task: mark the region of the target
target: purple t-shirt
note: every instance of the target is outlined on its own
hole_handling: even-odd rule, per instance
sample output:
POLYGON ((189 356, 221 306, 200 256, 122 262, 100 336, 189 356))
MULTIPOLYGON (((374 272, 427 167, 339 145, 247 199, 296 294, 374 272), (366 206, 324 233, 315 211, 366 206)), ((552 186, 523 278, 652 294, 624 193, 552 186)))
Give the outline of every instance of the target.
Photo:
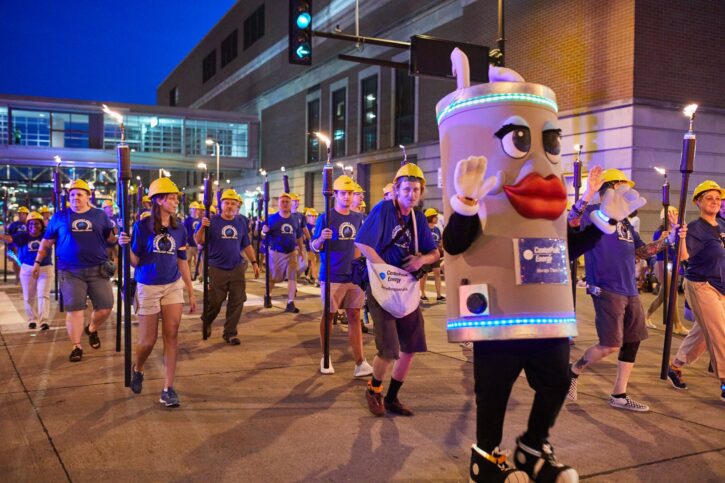
MULTIPOLYGON (((615 232, 611 235, 603 234, 592 250, 585 253, 585 270, 587 283, 599 287, 604 290, 626 296, 636 296, 638 292, 635 277, 635 250, 645 244, 626 218, 624 221, 617 223, 615 232)), ((593 210, 598 210, 600 204, 587 206, 583 215, 580 229, 582 230, 591 223, 589 215, 593 210)))
POLYGON ((299 222, 299 218, 293 214, 286 218, 282 217, 279 212, 270 216, 268 224, 269 228, 266 238, 271 250, 286 253, 292 252, 297 246, 297 239, 303 236, 302 227, 299 222))
POLYGON ((58 260, 58 269, 63 270, 86 268, 100 265, 108 261, 107 250, 108 245, 107 240, 114 227, 111 221, 103 210, 96 208, 92 208, 84 213, 77 213, 70 209, 65 209, 53 215, 45 231, 44 238, 56 240, 56 252, 58 260))
POLYGON ((208 253, 210 266, 226 270, 230 270, 242 263, 242 258, 241 251, 250 244, 248 232, 248 225, 245 218, 241 216, 236 216, 231 220, 226 220, 220 215, 216 215, 211 218, 208 231, 209 243, 208 253))
POLYGON ((134 277, 137 282, 147 285, 164 285, 177 281, 181 276, 178 266, 177 259, 186 260, 187 237, 185 227, 178 225, 174 228, 168 227, 164 232, 156 234, 153 230, 153 221, 150 217, 135 223, 132 231, 131 250, 140 260, 134 272, 134 277))
MULTIPOLYGON (((328 241, 330 253, 330 282, 335 283, 348 283, 352 281, 352 263, 355 247, 355 238, 363 220, 360 213, 354 212, 344 215, 332 209, 330 227, 333 233, 332 239, 328 241)), ((319 281, 326 281, 325 272, 325 262, 327 255, 327 250, 323 248, 320 252, 320 262, 319 281)), ((316 239, 321 236, 321 232, 325 227, 325 213, 318 217, 312 238, 316 239)))

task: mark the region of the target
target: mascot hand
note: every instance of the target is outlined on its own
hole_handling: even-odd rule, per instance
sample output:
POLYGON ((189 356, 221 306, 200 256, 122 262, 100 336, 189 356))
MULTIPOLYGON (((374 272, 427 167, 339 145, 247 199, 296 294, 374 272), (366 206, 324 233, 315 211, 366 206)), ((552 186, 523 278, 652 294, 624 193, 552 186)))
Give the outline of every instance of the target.
POLYGON ((489 193, 496 185, 496 177, 491 177, 484 180, 487 164, 487 160, 485 156, 472 156, 461 160, 456 165, 454 176, 454 183, 456 194, 451 199, 451 207, 458 213, 465 216, 473 216, 478 213, 479 205, 479 201, 489 193))
POLYGON ((615 225, 611 224, 610 220, 616 222, 624 220, 630 214, 646 204, 646 199, 640 196, 638 192, 625 183, 614 189, 607 190, 601 202, 600 209, 591 213, 590 217, 593 223, 602 231, 607 234, 612 234, 615 230, 615 225))

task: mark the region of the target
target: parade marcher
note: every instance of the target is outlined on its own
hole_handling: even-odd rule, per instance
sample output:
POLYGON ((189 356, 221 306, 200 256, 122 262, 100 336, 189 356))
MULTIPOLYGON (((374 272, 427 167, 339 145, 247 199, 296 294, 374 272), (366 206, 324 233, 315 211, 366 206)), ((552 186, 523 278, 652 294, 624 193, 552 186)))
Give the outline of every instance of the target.
MULTIPOLYGON (((664 250, 656 254, 655 273, 659 284, 659 288, 657 296, 651 303, 646 312, 646 323, 648 328, 655 328, 658 326, 652 322, 651 318, 654 313, 663 303, 665 294, 663 289, 664 265, 664 250)), ((678 311, 674 311, 673 333, 679 335, 687 335, 688 331, 681 322, 678 311)), ((677 208, 670 206, 668 210, 668 216, 669 226, 675 225, 677 221, 678 212, 677 208)), ((653 234, 653 241, 658 241, 661 237, 664 230, 664 221, 653 234)), ((674 248, 668 246, 668 261, 674 260, 674 248)), ((664 211, 663 209, 660 218, 664 220, 664 211)), ((677 304, 677 298, 669 303, 677 304)))
MULTIPOLYGON (((378 265, 390 272, 401 273, 393 277, 385 277, 392 283, 392 278, 401 283, 402 292, 397 293, 395 297, 405 304, 405 309, 391 307, 387 300, 378 300, 373 294, 373 289, 368 286, 367 293, 369 309, 373 319, 377 352, 373 365, 373 375, 365 392, 369 410, 376 416, 384 416, 386 411, 412 417, 413 411, 398 400, 398 392, 408 374, 415 353, 427 351, 423 317, 420 307, 418 278, 424 265, 435 263, 440 256, 423 214, 414 210, 425 190, 425 179, 422 171, 416 164, 407 163, 399 169, 394 180, 396 200, 383 200, 374 207, 357 235, 356 245, 367 260, 369 272, 371 266, 378 265), (384 375, 392 364, 391 380, 384 401, 382 396, 384 375), (401 316, 391 315, 390 310, 409 313, 401 316), (412 275, 403 280, 405 274, 399 269, 412 275)), ((375 273, 370 273, 370 284, 375 283, 372 277, 380 277, 375 273)))
POLYGON ((362 187, 358 183, 354 183, 354 190, 351 208, 352 211, 360 213, 364 213, 364 207, 362 206, 365 202, 364 201, 364 191, 362 187))
MULTIPOLYGON (((314 251, 319 252, 321 260, 319 278, 321 284, 322 304, 325 308, 325 284, 330 283, 330 311, 329 318, 322 314, 320 326, 320 337, 321 347, 324 352, 325 322, 330 322, 326 330, 331 331, 331 323, 335 313, 340 309, 345 309, 348 325, 348 336, 355 363, 353 378, 372 375, 372 368, 364 357, 360 315, 365 295, 361 288, 352 282, 352 260, 360 255, 355 245, 355 238, 363 222, 361 215, 351 210, 354 182, 349 176, 342 175, 333 182, 334 206, 331 211, 329 227, 324 213, 318 217, 310 245, 314 251), (330 256, 330 271, 328 279, 325 269, 326 258, 330 256)), ((320 373, 325 374, 333 374, 334 370, 330 360, 328 369, 324 367, 324 356, 320 362, 320 373)))
MULTIPOLYGON (((433 272, 436 294, 436 301, 446 301, 442 293, 441 264, 442 258, 433 264, 426 267, 425 273, 420 280, 421 294, 421 301, 428 302, 429 300, 426 294, 426 284, 428 277, 428 273, 433 272)), ((442 256, 442 231, 438 225, 438 211, 434 208, 427 208, 424 213, 426 218, 434 240, 442 256)))
POLYGON ((194 274, 196 266, 198 262, 198 256, 199 252, 194 241, 194 235, 201 222, 201 218, 204 207, 197 201, 190 202, 189 213, 183 222, 184 226, 187 231, 187 238, 189 241, 189 245, 187 249, 187 259, 192 275, 192 280, 195 280, 194 274))
MULTIPOLYGON (((9 224, 6 234, 12 236, 18 233, 27 231, 26 221, 30 212, 28 208, 24 206, 20 206, 17 211, 18 219, 9 224)), ((16 284, 19 282, 20 268, 14 258, 11 258, 12 266, 15 276, 16 284)), ((16 254, 18 250, 14 244, 6 248, 16 254)))
MULTIPOLYGON (((641 341, 648 337, 644 312, 637 290, 634 271, 636 258, 648 259, 666 247, 667 233, 657 242, 645 244, 626 218, 616 223, 615 232, 603 236, 592 249, 585 254, 587 293, 592 296, 595 312, 595 321, 599 342, 587 348, 581 357, 570 366, 570 386, 567 398, 573 401, 577 400, 578 377, 592 364, 618 351, 617 374, 609 402, 611 407, 641 412, 649 411, 650 407, 627 396, 627 386, 641 341)), ((570 226, 580 225, 584 228, 592 223, 604 223, 596 214, 600 208, 599 204, 586 206, 590 198, 584 195, 571 211, 569 217, 570 226)), ((626 184, 632 189, 635 183, 627 178, 619 169, 609 169, 602 172, 602 186, 598 189, 601 200, 608 192, 626 184)))
POLYGON ((394 188, 393 183, 389 183, 383 187, 383 200, 392 200, 394 197, 394 188))
POLYGON ((37 253, 41 245, 45 228, 43 218, 38 212, 31 212, 26 219, 26 231, 16 231, 14 235, 5 235, 5 241, 14 245, 18 250, 18 258, 21 263, 19 275, 22 288, 25 309, 28 320, 28 329, 34 329, 39 326, 41 330, 49 330, 50 298, 50 290, 53 283, 53 270, 50 252, 40 262, 38 278, 34 278, 32 274, 35 261, 37 257, 37 253))
POLYGON ((290 194, 282 193, 278 199, 279 211, 270 216, 268 222, 261 230, 266 243, 269 243, 270 250, 269 255, 270 280, 273 288, 274 284, 281 282, 286 278, 288 279, 288 298, 285 312, 298 313, 299 309, 294 305, 297 285, 296 280, 298 268, 298 256, 307 257, 304 248, 304 235, 297 216, 292 216, 290 194))
POLYGON ((49 207, 45 205, 43 205, 38 211, 38 213, 42 216, 44 224, 47 226, 48 222, 50 221, 51 215, 51 211, 49 207))
MULTIPOLYGON (((308 230, 304 213, 299 211, 300 198, 298 194, 294 193, 290 193, 291 205, 291 215, 297 219, 297 223, 302 227, 303 239, 305 245, 309 244, 311 237, 311 232, 308 230)), ((298 255, 298 267, 297 278, 301 277, 306 272, 308 261, 307 253, 305 250, 303 254, 301 251, 298 255)))
POLYGON ((135 267, 134 278, 137 283, 136 293, 139 322, 139 337, 136 347, 130 387, 135 394, 141 393, 144 376, 144 366, 158 338, 158 325, 161 318, 164 347, 164 362, 165 372, 164 385, 159 401, 166 407, 179 407, 179 398, 173 387, 178 353, 178 333, 184 302, 184 288, 189 296, 190 313, 196 310, 196 302, 186 257, 187 241, 186 229, 177 221, 176 215, 181 193, 169 178, 158 178, 149 185, 149 195, 151 202, 150 216, 135 223, 130 237, 122 232, 118 242, 123 245, 130 243, 130 264, 135 267))
MULTIPOLYGON (((316 281, 315 277, 318 271, 319 266, 319 253, 311 249, 309 240, 305 242, 305 248, 307 249, 308 255, 307 282, 313 284, 319 287, 320 286, 319 281, 316 281)), ((316 224, 319 213, 313 208, 308 208, 305 210, 306 226, 309 232, 313 234, 316 224)))
POLYGON ((686 299, 693 312, 695 319, 692 329, 682 342, 668 370, 668 379, 676 389, 686 389, 687 385, 682 376, 682 367, 694 363, 706 349, 710 354, 712 367, 721 384, 721 399, 725 402, 725 220, 718 217, 725 191, 714 181, 706 180, 695 188, 692 198, 699 210, 699 218, 682 227, 686 236, 681 258, 687 261, 684 283, 686 299))
POLYGON ((81 334, 85 331, 91 347, 97 349, 102 345, 97 330, 110 314, 114 304, 113 294, 110 279, 115 271, 115 267, 108 259, 107 250, 108 244, 115 244, 117 239, 113 231, 113 226, 110 220, 102 210, 91 206, 89 200, 91 192, 89 185, 82 178, 72 181, 68 189, 70 202, 69 208, 54 214, 46 228, 43 241, 37 255, 33 270, 33 276, 37 279, 40 275, 42 262, 50 253, 52 246, 56 244, 59 284, 66 313, 66 327, 73 346, 69 359, 72 363, 81 361, 83 353, 81 342, 81 334), (84 328, 84 312, 87 298, 90 298, 93 308, 90 323, 84 328))
POLYGON ((259 269, 249 237, 248 223, 245 217, 236 214, 239 208, 239 199, 234 189, 226 189, 221 196, 221 214, 209 219, 203 216, 200 228, 196 231, 194 239, 199 246, 205 244, 205 232, 204 227, 208 227, 209 287, 209 301, 202 314, 202 321, 208 338, 211 334, 211 326, 219 313, 223 302, 227 300, 226 315, 223 336, 224 341, 231 345, 238 345, 242 342, 238 337, 237 327, 241 317, 244 303, 247 299, 246 292, 244 253, 253 266, 255 278, 259 278, 259 269))

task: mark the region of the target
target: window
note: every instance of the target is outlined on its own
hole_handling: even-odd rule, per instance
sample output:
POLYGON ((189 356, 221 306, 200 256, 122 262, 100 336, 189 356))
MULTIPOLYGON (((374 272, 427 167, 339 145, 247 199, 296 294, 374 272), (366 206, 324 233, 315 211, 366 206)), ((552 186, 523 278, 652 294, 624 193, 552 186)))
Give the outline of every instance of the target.
POLYGON ((7 107, 0 107, 0 144, 8 144, 8 111, 7 107))
POLYGON ((244 44, 243 46, 244 50, 248 49, 251 45, 259 39, 264 36, 265 9, 263 4, 257 10, 244 20, 244 44))
MULTIPOLYGON (((126 143, 134 150, 141 152, 171 153, 182 154, 182 129, 183 123, 182 119, 172 118, 161 118, 156 116, 136 115, 125 115, 124 120, 126 143)), ((120 129, 114 120, 107 115, 104 115, 104 149, 114 149, 120 141, 120 129)))
POLYGON ((395 97, 394 101, 395 145, 408 144, 415 142, 415 77, 409 75, 407 70, 395 69, 395 97))
POLYGON ((314 163, 320 161, 320 144, 315 132, 320 131, 320 97, 307 101, 307 163, 314 163))
POLYGON ((360 102, 361 108, 361 152, 364 152, 377 149, 378 107, 378 76, 376 74, 361 80, 361 98, 360 102))
POLYGON ((221 48, 221 67, 224 67, 237 57, 238 51, 238 31, 236 28, 229 36, 222 41, 221 48))
POLYGON ((237 123, 217 122, 201 120, 186 120, 184 127, 185 152, 186 156, 198 155, 213 155, 214 145, 206 146, 206 139, 212 139, 220 144, 220 156, 233 157, 248 157, 248 123, 237 123))
POLYGON ((205 82, 215 75, 216 71, 216 51, 214 48, 203 60, 203 82, 205 82))
POLYGON ((85 114, 55 113, 51 113, 51 145, 54 147, 79 148, 88 148, 89 144, 89 116, 85 114))
POLYGON ((13 127, 12 138, 12 143, 17 145, 32 146, 50 146, 50 112, 12 110, 12 123, 13 127))
POLYGON ((341 157, 346 156, 346 88, 343 88, 333 91, 331 96, 332 122, 332 155, 336 157, 341 157))
POLYGON ((169 92, 169 106, 177 106, 179 101, 179 91, 177 86, 174 86, 169 92))

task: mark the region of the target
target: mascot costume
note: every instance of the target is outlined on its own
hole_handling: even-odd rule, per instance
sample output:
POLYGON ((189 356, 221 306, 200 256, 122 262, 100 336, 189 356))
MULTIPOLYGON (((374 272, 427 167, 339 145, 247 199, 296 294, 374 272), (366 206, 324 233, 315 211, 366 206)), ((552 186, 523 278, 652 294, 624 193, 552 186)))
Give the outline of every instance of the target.
MULTIPOLYGON (((473 341, 475 390, 477 407, 477 442, 472 448, 470 475, 472 481, 519 482, 535 481, 564 483, 578 481, 577 471, 558 462, 547 439, 569 390, 569 338, 577 335, 568 257, 578 257, 598 241, 603 231, 614 227, 590 225, 580 232, 568 231, 566 218, 567 192, 564 184, 555 92, 542 85, 525 82, 518 73, 506 68, 489 67, 489 83, 470 86, 468 58, 456 48, 451 56, 458 89, 437 103, 442 169, 444 176, 444 213, 448 222, 442 238, 446 253, 447 305, 447 329, 449 342, 473 341), (512 463, 500 449, 505 411, 512 387, 522 369, 535 395, 526 432, 518 437, 512 463)), ((619 215, 612 207, 617 200, 619 206, 628 204, 620 198, 603 202, 600 210, 605 219, 619 215)))

